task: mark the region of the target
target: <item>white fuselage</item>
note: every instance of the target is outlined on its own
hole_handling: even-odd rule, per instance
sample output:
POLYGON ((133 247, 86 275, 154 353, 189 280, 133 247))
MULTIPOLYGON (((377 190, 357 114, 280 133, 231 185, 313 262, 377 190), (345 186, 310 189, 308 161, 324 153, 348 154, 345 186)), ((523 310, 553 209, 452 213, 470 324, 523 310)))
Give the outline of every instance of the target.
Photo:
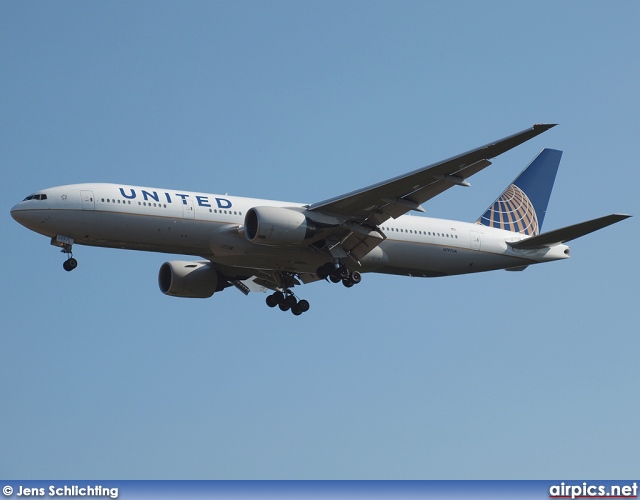
MULTIPOLYGON (((255 206, 268 206, 304 208, 305 204, 135 186, 96 183, 61 186, 38 191, 36 197, 19 203, 12 208, 12 216, 25 227, 52 238, 62 235, 73 239, 75 244, 200 256, 219 264, 250 269, 267 269, 312 273, 327 260, 326 254, 313 246, 271 247, 250 242, 244 234, 243 225, 246 212, 255 206)), ((562 245, 533 250, 515 250, 506 243, 524 239, 524 235, 476 224, 417 216, 403 216, 386 222, 380 227, 387 238, 361 261, 361 271, 428 277, 461 274, 499 269, 517 269, 531 264, 567 258, 570 247, 562 245)))

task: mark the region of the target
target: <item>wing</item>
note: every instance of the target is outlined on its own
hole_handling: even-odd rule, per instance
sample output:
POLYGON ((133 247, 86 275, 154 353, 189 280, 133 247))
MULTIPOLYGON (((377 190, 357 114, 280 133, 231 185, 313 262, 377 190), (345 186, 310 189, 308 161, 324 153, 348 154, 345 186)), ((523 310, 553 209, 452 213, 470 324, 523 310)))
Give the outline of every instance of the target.
POLYGON ((528 129, 462 154, 371 186, 308 206, 308 212, 312 217, 314 213, 335 217, 342 221, 343 233, 332 235, 326 245, 335 258, 351 257, 357 262, 386 238, 378 226, 390 218, 396 218, 411 210, 424 211, 420 205, 455 185, 469 186, 467 179, 491 164, 489 160, 521 144, 555 126, 555 124, 538 124, 528 129))

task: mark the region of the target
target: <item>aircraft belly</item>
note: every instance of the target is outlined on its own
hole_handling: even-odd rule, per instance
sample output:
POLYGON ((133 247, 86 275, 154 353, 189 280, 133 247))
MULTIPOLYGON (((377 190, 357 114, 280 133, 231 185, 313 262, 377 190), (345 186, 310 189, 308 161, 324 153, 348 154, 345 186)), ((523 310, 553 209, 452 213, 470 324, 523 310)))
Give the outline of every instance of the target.
POLYGON ((321 253, 308 247, 272 247, 253 244, 241 236, 236 236, 235 240, 216 238, 212 248, 211 258, 214 262, 231 266, 258 269, 270 269, 294 272, 314 273, 318 267, 328 261, 328 257, 321 253))
POLYGON ((418 277, 433 277, 480 272, 511 267, 526 264, 523 259, 516 258, 498 253, 488 252, 457 246, 438 245, 414 242, 402 242, 386 240, 381 246, 389 258, 388 264, 379 271, 384 273, 407 275, 418 277))
POLYGON ((211 224, 193 220, 116 212, 98 211, 65 210, 53 211, 48 226, 47 235, 53 237, 58 234, 71 237, 78 244, 97 246, 193 255, 209 254, 209 241, 211 237, 211 224))

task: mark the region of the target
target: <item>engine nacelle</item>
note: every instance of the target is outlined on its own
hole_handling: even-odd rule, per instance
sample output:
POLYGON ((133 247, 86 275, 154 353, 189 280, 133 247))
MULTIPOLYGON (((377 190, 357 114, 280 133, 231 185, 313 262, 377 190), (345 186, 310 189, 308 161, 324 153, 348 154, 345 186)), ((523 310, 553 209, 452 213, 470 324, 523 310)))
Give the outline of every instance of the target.
POLYGON ((316 229, 315 225, 304 214, 292 209, 277 207, 260 206, 252 208, 247 211, 244 222, 245 234, 249 241, 256 244, 272 246, 288 246, 297 245, 314 236, 316 229))
POLYGON ((218 287, 218 273, 209 262, 177 261, 170 261, 163 264, 160 269, 158 277, 158 282, 160 290, 165 294, 171 296, 190 298, 206 298, 211 297, 218 287))

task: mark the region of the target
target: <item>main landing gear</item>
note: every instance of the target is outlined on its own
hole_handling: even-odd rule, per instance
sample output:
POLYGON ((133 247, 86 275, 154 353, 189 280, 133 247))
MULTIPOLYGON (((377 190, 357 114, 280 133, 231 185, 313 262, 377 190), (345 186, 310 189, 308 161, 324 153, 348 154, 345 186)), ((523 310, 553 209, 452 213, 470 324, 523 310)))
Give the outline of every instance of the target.
POLYGON ((345 287, 349 288, 356 284, 360 283, 361 279, 361 274, 357 271, 349 271, 344 264, 338 262, 337 264, 329 262, 317 268, 316 273, 320 279, 329 279, 331 282, 336 283, 342 282, 345 287))
POLYGON ((285 311, 291 310, 292 313, 297 316, 309 310, 310 306, 309 302, 303 299, 299 300, 295 297, 291 291, 287 290, 285 292, 277 291, 267 297, 266 300, 267 305, 272 308, 278 306, 280 310, 285 311))
MULTIPOLYGON (((280 272, 274 276, 274 282, 277 283, 278 290, 266 297, 266 304, 272 308, 279 307, 280 310, 285 311, 291 310, 292 313, 297 316, 308 311, 310 306, 307 300, 298 300, 290 289, 295 285, 300 283, 296 279, 296 275, 288 272, 280 272)), ((342 282, 345 287, 349 288, 361 282, 362 277, 359 271, 351 271, 337 259, 334 263, 328 262, 317 269, 316 274, 321 279, 328 279, 334 283, 342 282)))
POLYGON ((298 300, 290 289, 292 287, 296 284, 299 284, 294 274, 286 272, 278 274, 278 283, 281 287, 282 291, 278 290, 266 297, 266 302, 269 307, 274 308, 278 306, 280 310, 285 311, 291 310, 292 313, 297 316, 309 310, 310 306, 308 300, 298 300))

